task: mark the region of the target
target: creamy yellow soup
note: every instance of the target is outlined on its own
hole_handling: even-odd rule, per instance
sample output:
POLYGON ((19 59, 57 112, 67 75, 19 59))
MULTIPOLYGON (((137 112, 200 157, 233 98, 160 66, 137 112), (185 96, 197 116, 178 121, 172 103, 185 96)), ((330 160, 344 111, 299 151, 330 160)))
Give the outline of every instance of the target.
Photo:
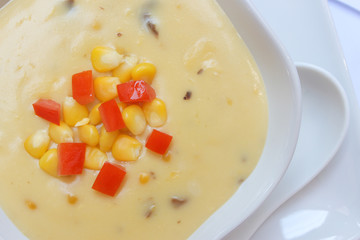
MULTIPOLYGON (((231 24, 213 0, 123 0, 76 0, 72 1, 56 0, 16 0, 0 11, 0 157, 0 206, 19 229, 30 239, 186 239, 217 209, 227 201, 255 167, 261 154, 266 137, 268 116, 266 95, 261 75, 249 51, 231 24), (24 140, 38 129, 48 130, 49 123, 35 115, 31 104, 43 97, 62 103, 67 96, 71 96, 71 75, 92 68, 90 57, 91 50, 97 46, 109 46, 125 54, 135 54, 142 61, 152 62, 158 70, 152 84, 159 98, 165 102, 168 116, 167 123, 157 129, 173 136, 168 157, 163 157, 143 147, 139 159, 132 162, 118 162, 108 153, 109 161, 124 165, 128 174, 114 198, 91 189, 92 185, 99 171, 85 169, 81 175, 66 177, 54 177, 39 169, 39 160, 30 156, 24 149, 24 140), (145 184, 139 182, 140 173, 150 173, 150 180, 145 184)), ((145 132, 135 137, 144 145, 152 129, 149 125, 145 132)), ((94 77, 112 75, 93 71, 94 77)), ((57 148, 53 142, 49 148, 57 148)))

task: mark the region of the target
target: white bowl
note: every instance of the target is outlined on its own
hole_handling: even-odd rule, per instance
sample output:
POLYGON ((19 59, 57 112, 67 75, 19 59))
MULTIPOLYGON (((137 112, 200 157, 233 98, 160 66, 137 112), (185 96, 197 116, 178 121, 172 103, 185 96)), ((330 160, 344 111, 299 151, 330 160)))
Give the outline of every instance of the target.
MULTIPOLYGON (((221 239, 253 213, 272 191, 283 175, 292 157, 297 141, 301 116, 300 106, 301 98, 300 84, 295 67, 281 46, 260 18, 248 0, 218 0, 232 21, 234 25, 252 53, 263 76, 267 92, 269 108, 269 125, 267 139, 261 159, 253 172, 232 197, 192 234, 190 239, 221 239)), ((0 208, 0 240, 16 239, 20 240, 27 239, 11 222, 0 208)))
POLYGON ((298 137, 301 117, 301 90, 299 80, 295 66, 284 50, 248 0, 217 0, 220 4, 247 45, 256 61, 264 80, 268 98, 269 115, 268 132, 265 146, 261 157, 256 167, 252 173, 231 198, 194 232, 189 239, 221 239, 253 213, 261 204, 275 187, 285 172, 294 152, 298 137))

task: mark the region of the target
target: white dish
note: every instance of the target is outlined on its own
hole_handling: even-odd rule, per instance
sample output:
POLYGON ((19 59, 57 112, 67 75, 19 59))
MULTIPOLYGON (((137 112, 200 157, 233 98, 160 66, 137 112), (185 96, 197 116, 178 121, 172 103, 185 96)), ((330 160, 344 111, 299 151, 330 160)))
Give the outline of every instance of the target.
MULTIPOLYGON (((299 0, 290 1, 284 0, 252 0, 256 6, 288 50, 292 58, 297 61, 303 61, 320 66, 333 74, 344 88, 348 96, 351 112, 350 127, 343 145, 330 164, 319 176, 275 213, 254 236, 251 240, 272 239, 280 240, 284 239, 310 240, 327 239, 340 240, 360 239, 360 173, 359 157, 360 153, 359 143, 360 139, 360 121, 358 105, 351 80, 347 71, 347 67, 330 14, 328 10, 327 1, 299 0)), ((349 33, 344 37, 355 46, 359 46, 359 40, 350 36, 356 36, 357 29, 356 24, 360 19, 359 13, 356 21, 346 21, 342 26, 349 27, 345 30, 338 29, 339 34, 349 33)), ((344 8, 332 13, 338 14, 334 17, 348 16, 348 20, 355 20, 354 12, 344 8), (345 11, 350 11, 346 16, 345 11)), ((349 46, 348 50, 344 45, 345 54, 353 54, 354 59, 358 59, 359 48, 349 46)), ((359 75, 354 76, 353 81, 358 81, 359 75)), ((352 66, 358 68, 358 61, 352 66)))
MULTIPOLYGON (((224 236, 244 220, 261 204, 274 188, 283 175, 292 157, 297 141, 299 131, 301 115, 301 109, 300 105, 301 99, 300 84, 294 64, 286 54, 284 50, 278 43, 268 29, 263 23, 248 0, 238 1, 233 1, 223 0, 227 2, 227 8, 231 10, 238 9, 231 14, 236 27, 252 53, 255 59, 263 76, 267 92, 269 107, 269 125, 267 138, 264 150, 261 158, 257 166, 253 172, 232 197, 201 226, 189 239, 219 239, 224 236)), ((0 216, 0 238, 9 239, 25 239, 22 235, 11 223, 1 211, 0 216)))

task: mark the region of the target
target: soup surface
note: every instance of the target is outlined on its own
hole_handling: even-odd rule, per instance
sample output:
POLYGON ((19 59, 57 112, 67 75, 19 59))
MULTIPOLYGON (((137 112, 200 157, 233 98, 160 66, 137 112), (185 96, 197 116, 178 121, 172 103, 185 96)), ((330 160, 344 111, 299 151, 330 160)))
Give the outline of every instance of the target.
MULTIPOLYGON (((213 0, 128 0, 124 1, 110 0, 51 0, 16 0, 0 11, 0 127, 0 206, 21 231, 31 239, 186 239, 216 210, 226 202, 256 166, 265 142, 268 116, 266 95, 261 76, 249 51, 228 20, 213 0), (158 69, 152 85, 158 95, 166 104, 168 119, 165 125, 156 129, 173 135, 167 159, 143 147, 139 160, 130 162, 118 162, 108 153, 109 161, 118 163, 126 167, 127 175, 114 198, 95 191, 91 187, 99 171, 85 169, 81 175, 66 177, 54 177, 41 170, 37 159, 30 156, 24 149, 24 140, 38 129, 48 130, 49 123, 35 115, 31 104, 41 98, 53 99, 61 104, 71 93, 71 75, 91 68, 90 53, 95 46, 109 46, 121 52, 134 54, 153 63, 158 69), (139 183, 139 174, 150 173, 150 180, 145 184, 139 183)), ((135 137, 144 145, 152 128, 148 127, 144 133, 135 137)), ((93 71, 94 77, 112 75, 93 71)), ((49 148, 57 148, 54 142, 49 148)))

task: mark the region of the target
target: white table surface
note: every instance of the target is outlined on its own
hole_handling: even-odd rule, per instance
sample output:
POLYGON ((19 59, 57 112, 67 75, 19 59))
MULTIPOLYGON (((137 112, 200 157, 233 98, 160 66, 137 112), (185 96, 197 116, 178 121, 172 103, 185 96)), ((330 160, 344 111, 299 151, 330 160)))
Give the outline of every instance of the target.
POLYGON ((252 238, 253 240, 274 239, 334 240, 351 239, 360 239, 360 133, 359 129, 360 123, 358 101, 360 101, 360 11, 343 4, 339 1, 353 1, 355 7, 360 7, 360 0, 328 0, 329 12, 327 10, 327 0, 253 0, 255 5, 288 51, 293 60, 312 63, 324 68, 333 74, 344 88, 350 101, 351 113, 350 128, 344 143, 338 153, 324 171, 307 186, 288 201, 269 218, 252 238), (334 25, 328 23, 329 18, 334 20, 334 25), (324 11, 318 11, 321 7, 324 11))

